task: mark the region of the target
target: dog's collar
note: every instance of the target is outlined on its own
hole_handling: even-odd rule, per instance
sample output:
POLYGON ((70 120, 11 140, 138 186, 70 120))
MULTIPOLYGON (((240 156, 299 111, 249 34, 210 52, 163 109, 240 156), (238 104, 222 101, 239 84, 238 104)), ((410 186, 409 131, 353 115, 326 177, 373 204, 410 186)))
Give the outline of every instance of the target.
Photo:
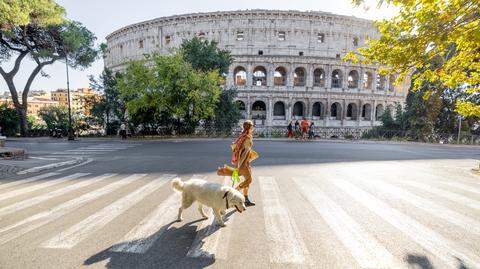
POLYGON ((222 198, 224 198, 226 201, 226 209, 230 208, 229 207, 229 205, 228 201, 227 196, 229 192, 228 190, 227 193, 226 191, 222 198))

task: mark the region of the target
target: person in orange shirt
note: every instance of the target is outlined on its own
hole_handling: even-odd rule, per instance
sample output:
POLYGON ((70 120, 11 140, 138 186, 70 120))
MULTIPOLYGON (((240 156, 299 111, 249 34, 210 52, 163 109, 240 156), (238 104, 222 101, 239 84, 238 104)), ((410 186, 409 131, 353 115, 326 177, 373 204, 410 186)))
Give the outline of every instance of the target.
POLYGON ((310 123, 309 125, 308 119, 307 121, 304 117, 302 121, 301 120, 302 135, 302 139, 306 139, 307 137, 307 133, 310 123))

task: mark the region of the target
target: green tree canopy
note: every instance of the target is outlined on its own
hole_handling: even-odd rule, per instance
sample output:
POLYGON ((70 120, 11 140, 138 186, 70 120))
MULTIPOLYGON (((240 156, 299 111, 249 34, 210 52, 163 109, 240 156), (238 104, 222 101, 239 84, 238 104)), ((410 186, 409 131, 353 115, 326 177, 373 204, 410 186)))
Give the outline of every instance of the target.
MULTIPOLYGON (((413 90, 417 90, 425 83, 440 83, 442 88, 459 89, 467 85, 467 93, 471 96, 457 102, 457 111, 463 115, 480 117, 480 105, 473 96, 480 94, 480 23, 479 15, 480 5, 479 0, 379 0, 379 4, 390 4, 399 8, 399 14, 392 19, 375 22, 381 36, 377 39, 368 39, 366 48, 359 48, 358 54, 351 52, 345 58, 369 64, 379 64, 383 67, 379 70, 384 73, 398 73, 397 83, 411 75, 414 81, 413 90), (417 69, 423 69, 423 72, 412 73, 417 69), (435 62, 435 66, 429 63, 435 62)), ((364 0, 352 0, 356 5, 361 4, 364 0)))
POLYGON ((64 20, 65 10, 53 0, 2 0, 0 3, 0 29, 7 30, 15 27, 16 26, 22 26, 32 24, 43 26, 58 24, 61 24, 64 20))
POLYGON ((50 106, 48 107, 43 108, 39 111, 39 115, 42 120, 46 123, 48 129, 60 129, 64 131, 65 132, 68 128, 68 110, 64 107, 50 106))
POLYGON ((1 129, 0 134, 11 136, 11 135, 15 135, 18 131, 19 126, 18 123, 18 115, 15 110, 15 109, 9 107, 5 104, 1 104, 0 107, 0 127, 1 129))
POLYGON ((218 48, 218 43, 215 41, 201 40, 195 36, 193 39, 188 40, 184 40, 181 46, 181 52, 183 59, 191 64, 194 69, 205 71, 207 72, 217 70, 221 74, 227 74, 229 67, 233 61, 233 59, 229 51, 218 48))

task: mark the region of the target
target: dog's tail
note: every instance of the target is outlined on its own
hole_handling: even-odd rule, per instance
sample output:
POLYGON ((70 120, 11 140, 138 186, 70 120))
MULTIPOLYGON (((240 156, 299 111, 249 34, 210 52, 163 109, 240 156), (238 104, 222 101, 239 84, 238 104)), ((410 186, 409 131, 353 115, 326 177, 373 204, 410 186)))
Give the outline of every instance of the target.
POLYGON ((179 191, 177 192, 181 192, 183 191, 184 183, 180 178, 174 178, 171 183, 172 186, 174 190, 179 191))

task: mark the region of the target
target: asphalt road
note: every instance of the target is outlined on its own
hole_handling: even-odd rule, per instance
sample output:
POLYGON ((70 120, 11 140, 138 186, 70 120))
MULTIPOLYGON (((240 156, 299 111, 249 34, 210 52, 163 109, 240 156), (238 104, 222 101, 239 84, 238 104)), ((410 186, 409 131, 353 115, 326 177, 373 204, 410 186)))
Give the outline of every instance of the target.
POLYGON ((229 140, 112 141, 106 140, 85 140, 72 142, 52 140, 8 141, 7 146, 26 148, 30 156, 54 162, 73 157, 82 157, 85 161, 76 166, 16 176, 0 181, 0 268, 201 268, 205 267, 222 268, 480 268, 480 177, 471 172, 480 158, 480 148, 437 145, 333 142, 255 141, 254 147, 261 157, 254 162, 254 177, 250 197, 258 204, 241 214, 228 211, 226 229, 212 224, 213 218, 202 220, 194 205, 184 212, 184 222, 174 222, 180 198, 171 189, 169 182, 174 176, 185 180, 194 177, 230 184, 229 179, 214 175, 216 167, 229 162, 229 140))

